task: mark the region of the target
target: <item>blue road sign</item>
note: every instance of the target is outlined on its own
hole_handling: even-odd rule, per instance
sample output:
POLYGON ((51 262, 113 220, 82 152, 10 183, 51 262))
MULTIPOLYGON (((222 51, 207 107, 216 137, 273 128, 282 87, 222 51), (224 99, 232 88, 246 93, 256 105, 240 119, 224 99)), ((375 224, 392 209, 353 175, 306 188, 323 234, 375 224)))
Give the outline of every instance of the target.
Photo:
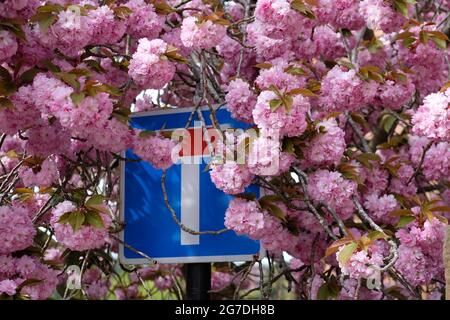
MULTIPOLYGON (((154 168, 146 161, 122 163, 121 172, 121 217, 126 225, 121 233, 121 240, 135 249, 144 253, 161 263, 217 262, 222 261, 242 261, 251 260, 254 255, 259 253, 260 247, 259 242, 237 234, 233 231, 228 231, 218 235, 212 234, 193 235, 182 230, 173 218, 164 201, 161 180, 163 171, 154 168)), ((224 215, 229 202, 233 198, 215 187, 210 178, 205 161, 196 164, 175 164, 166 171, 166 187, 169 202, 181 223, 196 231, 219 230, 224 228, 224 215)), ((193 109, 185 108, 182 109, 169 109, 137 113, 132 116, 131 125, 136 128, 144 130, 171 130, 184 128, 193 109)), ((215 111, 218 122, 226 127, 247 129, 249 125, 232 119, 229 112, 223 107, 215 111)), ((149 261, 122 244, 119 255, 122 262, 129 264, 145 264, 149 261)), ((201 109, 207 126, 212 126, 209 109, 201 109)), ((259 196, 259 187, 252 185, 245 190, 259 196)), ((124 155, 129 159, 137 159, 129 149, 124 155)), ((191 128, 199 117, 195 112, 191 128)))

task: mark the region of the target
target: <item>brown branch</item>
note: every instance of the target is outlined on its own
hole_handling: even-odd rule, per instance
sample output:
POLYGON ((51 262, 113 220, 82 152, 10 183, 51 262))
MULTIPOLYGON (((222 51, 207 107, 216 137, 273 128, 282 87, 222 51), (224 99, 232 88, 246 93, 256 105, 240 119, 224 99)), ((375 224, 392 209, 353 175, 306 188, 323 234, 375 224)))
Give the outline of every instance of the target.
MULTIPOLYGON (((296 269, 286 269, 274 277, 273 278, 271 282, 274 283, 279 279, 285 275, 292 272, 300 272, 310 266, 304 265, 296 269)), ((261 287, 264 287, 270 284, 268 282, 264 282, 259 287, 253 288, 249 290, 239 297, 239 299, 242 299, 247 296, 251 293, 261 289, 261 287)))
POLYGON ((307 175, 301 170, 297 168, 293 168, 294 172, 297 173, 302 190, 304 194, 304 201, 307 206, 309 211, 314 215, 321 225, 330 238, 334 239, 332 240, 337 240, 338 238, 330 229, 326 223, 324 218, 320 215, 310 199, 309 196, 307 188, 307 175))
POLYGON ((115 235, 110 234, 111 237, 117 241, 122 244, 128 249, 139 255, 148 260, 149 260, 150 264, 156 264, 157 262, 157 261, 146 254, 138 250, 130 245, 126 243, 115 235))
POLYGON ((423 149, 420 160, 418 166, 415 170, 413 174, 408 180, 406 184, 407 185, 409 185, 414 178, 418 175, 422 166, 424 162, 427 151, 430 149, 433 144, 433 141, 430 141, 423 149))
MULTIPOLYGON (((398 259, 398 254, 397 245, 393 239, 386 240, 390 246, 390 252, 387 258, 388 262, 383 267, 379 267, 374 265, 371 266, 376 270, 381 272, 387 270, 392 267, 398 259)), ((367 222, 371 228, 381 233, 385 234, 384 230, 370 218, 370 216, 366 213, 364 209, 357 199, 356 196, 352 196, 352 199, 356 207, 358 215, 362 220, 367 222)))
POLYGON ((355 133, 359 139, 363 148, 364 152, 369 153, 371 152, 371 150, 361 131, 358 126, 351 117, 351 115, 347 112, 346 114, 347 120, 350 125, 355 133))
POLYGON ((161 179, 161 183, 163 194, 164 201, 167 208, 171 214, 173 219, 182 230, 190 234, 197 235, 202 235, 207 234, 218 235, 231 230, 225 228, 220 230, 214 231, 196 231, 191 229, 187 227, 183 224, 181 222, 178 218, 175 211, 171 206, 169 202, 166 186, 165 183, 167 170, 164 170, 161 179))

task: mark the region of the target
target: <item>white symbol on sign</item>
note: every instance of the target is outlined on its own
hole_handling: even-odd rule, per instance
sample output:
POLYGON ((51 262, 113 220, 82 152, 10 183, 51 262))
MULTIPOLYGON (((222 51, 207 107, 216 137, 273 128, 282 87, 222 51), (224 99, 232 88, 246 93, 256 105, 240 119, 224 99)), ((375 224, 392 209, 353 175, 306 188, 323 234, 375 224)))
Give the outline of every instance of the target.
MULTIPOLYGON (((176 163, 181 159, 181 223, 188 228, 198 232, 200 228, 200 209, 199 205, 200 199, 200 164, 203 162, 208 164, 211 159, 211 153, 215 153, 214 149, 218 141, 223 141, 222 133, 212 128, 205 129, 201 126, 201 122, 196 121, 193 128, 174 131, 172 139, 176 141, 182 138, 182 144, 172 150, 172 160, 176 163), (213 151, 207 146, 208 140, 213 151), (182 150, 182 155, 179 154, 182 150)), ((181 245, 200 245, 200 240, 199 235, 189 233, 180 229, 181 235, 180 237, 181 245)), ((225 130, 228 126, 222 125, 221 128, 225 130)))
MULTIPOLYGON (((196 164, 181 164, 181 223, 185 226, 195 231, 199 231, 200 217, 200 210, 199 206, 200 196, 200 166, 196 164)), ((195 235, 181 230, 181 245, 200 245, 200 239, 199 235, 195 235)))

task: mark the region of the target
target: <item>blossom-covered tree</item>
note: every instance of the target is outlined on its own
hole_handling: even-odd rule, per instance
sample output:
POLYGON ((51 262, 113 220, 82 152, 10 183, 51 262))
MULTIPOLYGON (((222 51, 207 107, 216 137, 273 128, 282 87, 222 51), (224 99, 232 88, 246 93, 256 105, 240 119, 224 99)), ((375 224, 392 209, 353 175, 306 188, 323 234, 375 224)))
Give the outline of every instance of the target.
MULTIPOLYGON (((171 154, 177 143, 158 131, 149 134, 130 127, 129 116, 134 112, 169 107, 209 108, 213 115, 217 107, 227 108, 235 119, 252 125, 258 137, 250 142, 250 151, 241 162, 235 159, 209 165, 211 178, 216 187, 234 196, 225 212, 225 227, 261 242, 270 263, 264 265, 259 258, 245 264, 217 263, 213 265, 212 290, 216 298, 244 298, 256 292, 269 299, 273 287, 286 280, 298 299, 441 299, 445 290, 443 244, 450 208, 450 95, 448 46, 450 30, 450 1, 371 0, 0 0, 0 299, 48 298, 101 299, 146 299, 159 290, 166 298, 184 298, 183 275, 180 265, 122 266, 117 258, 120 231, 124 226, 119 217, 119 186, 121 153, 128 149, 161 171, 173 165, 171 154), (78 265, 82 274, 82 290, 67 288, 67 266, 78 265), (260 199, 242 192, 252 183, 265 189, 260 199)), ((231 144, 223 144, 215 152, 225 151, 231 144)), ((247 136, 233 144, 245 143, 247 136)))

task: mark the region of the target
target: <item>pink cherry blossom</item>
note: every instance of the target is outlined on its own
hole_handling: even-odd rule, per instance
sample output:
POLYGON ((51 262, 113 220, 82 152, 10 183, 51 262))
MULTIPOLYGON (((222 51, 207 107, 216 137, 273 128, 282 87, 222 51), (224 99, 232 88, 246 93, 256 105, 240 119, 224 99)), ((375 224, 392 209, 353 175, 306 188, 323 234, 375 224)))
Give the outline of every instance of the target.
POLYGON ((223 190, 226 194, 236 194, 244 192, 245 188, 250 184, 254 176, 245 165, 240 165, 233 161, 227 161, 223 164, 213 165, 210 172, 211 180, 215 185, 219 189, 223 190))
POLYGON ((321 97, 321 104, 325 111, 339 111, 350 110, 355 111, 367 105, 368 102, 375 96, 377 88, 376 82, 372 81, 367 82, 360 79, 357 75, 355 70, 343 71, 341 67, 335 66, 332 70, 331 69, 323 80, 321 89, 323 93, 321 97))
POLYGON ((18 48, 18 44, 16 39, 13 34, 5 30, 0 30, 0 63, 6 60, 11 57, 16 53, 18 48))
POLYGON ((209 49, 218 45, 225 35, 226 33, 226 28, 219 24, 217 24, 210 20, 204 21, 200 21, 195 17, 188 17, 183 20, 181 28, 181 32, 180 37, 182 42, 185 47, 195 49, 193 50, 204 49, 209 49))
POLYGON ((167 58, 162 58, 167 49, 167 43, 160 39, 150 40, 146 38, 139 39, 139 44, 137 50, 133 55, 129 68, 129 74, 138 85, 144 88, 161 89, 165 85, 173 78, 175 71, 175 67, 172 62, 168 61, 167 58))
POLYGON ((59 222, 59 220, 65 213, 72 212, 77 210, 76 206, 72 203, 68 201, 64 201, 54 208, 51 219, 51 224, 55 231, 55 235, 59 242, 71 250, 80 251, 98 248, 104 244, 108 235, 108 229, 111 223, 111 218, 108 214, 100 213, 103 227, 97 227, 90 225, 84 225, 75 231, 70 224, 64 224, 59 222))
POLYGON ((175 142, 169 139, 158 136, 152 136, 148 137, 136 138, 133 149, 136 154, 142 159, 152 164, 155 168, 160 169, 166 169, 173 165, 172 156, 172 151, 176 145, 175 142))
POLYGON ((317 126, 318 132, 304 151, 304 156, 306 163, 314 165, 325 165, 338 164, 340 161, 345 149, 344 131, 339 128, 335 120, 334 119, 320 122, 317 126))
POLYGON ((252 111, 256 103, 256 96, 250 88, 248 84, 240 79, 232 80, 227 88, 228 92, 225 98, 227 102, 227 108, 232 114, 235 119, 247 122, 252 122, 252 111))
POLYGON ((419 107, 417 111, 413 116, 412 120, 413 128, 413 133, 420 136, 424 136, 431 140, 440 141, 450 141, 450 113, 449 102, 450 90, 448 90, 444 93, 433 93, 429 95, 424 99, 424 103, 419 107))
POLYGON ((0 254, 8 254, 16 251, 25 249, 33 244, 33 239, 36 234, 36 231, 28 212, 23 208, 16 206, 0 206, 0 236, 2 244, 0 248, 0 254))

